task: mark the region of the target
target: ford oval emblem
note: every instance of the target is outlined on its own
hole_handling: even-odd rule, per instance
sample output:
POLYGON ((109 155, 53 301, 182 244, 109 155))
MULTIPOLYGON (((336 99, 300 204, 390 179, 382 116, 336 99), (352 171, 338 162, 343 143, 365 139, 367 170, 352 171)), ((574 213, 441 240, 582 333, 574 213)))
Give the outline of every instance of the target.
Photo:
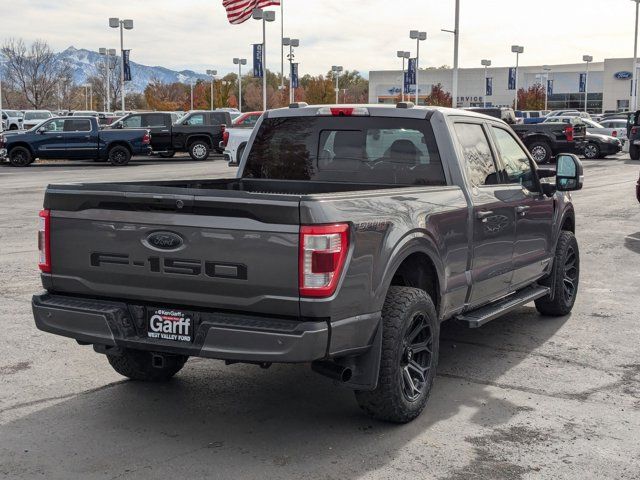
POLYGON ((152 248, 168 251, 174 251, 179 249, 183 246, 184 242, 181 236, 175 233, 167 231, 157 231, 149 234, 144 241, 146 245, 152 248))
POLYGON ((617 79, 623 80, 632 78, 633 75, 632 72, 628 71, 621 71, 616 73, 615 72, 614 77, 617 79))

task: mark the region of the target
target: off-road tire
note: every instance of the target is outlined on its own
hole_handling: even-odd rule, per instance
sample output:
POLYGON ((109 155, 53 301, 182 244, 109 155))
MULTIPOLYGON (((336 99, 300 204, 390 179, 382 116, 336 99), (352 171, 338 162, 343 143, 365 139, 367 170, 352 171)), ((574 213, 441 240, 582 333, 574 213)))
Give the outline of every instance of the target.
POLYGON ((196 140, 189 144, 189 154, 192 159, 198 161, 206 160, 209 156, 210 152, 210 148, 207 142, 202 140, 196 140))
POLYGON ((548 142, 544 141, 534 141, 527 145, 528 149, 537 164, 544 164, 549 163, 552 157, 552 151, 551 147, 548 142))
POLYGON ((640 160, 640 146, 636 145, 630 145, 630 149, 629 152, 631 160, 636 160, 634 161, 640 160))
POLYGON ((539 298, 535 301, 535 305, 540 314, 551 316, 563 316, 570 313, 574 305, 578 291, 580 267, 580 260, 578 243, 573 233, 568 231, 562 231, 558 241, 554 258, 554 267, 550 275, 539 282, 542 285, 547 286, 553 289, 553 299, 551 299, 551 295, 539 298), (571 296, 566 295, 568 286, 566 282, 571 280, 573 288, 573 292, 571 296))
POLYGON ((35 160, 28 148, 17 146, 10 151, 9 156, 9 162, 11 166, 16 167, 25 167, 31 164, 35 160))
POLYGON ((377 388, 372 391, 356 391, 355 396, 360 407, 369 415, 380 420, 397 423, 406 423, 418 417, 425 407, 436 375, 439 347, 439 323, 435 307, 431 298, 425 291, 416 288, 391 286, 382 311, 382 322, 383 334, 381 360, 377 388), (430 341, 422 342, 429 345, 430 350, 411 354, 410 359, 420 363, 420 355, 429 353, 428 370, 422 375, 423 381, 414 385, 420 385, 418 397, 413 400, 408 399, 405 392, 406 381, 405 368, 408 329, 413 326, 420 316, 430 331, 430 341))
POLYGON ((116 145, 111 148, 108 153, 108 159, 112 166, 124 166, 128 164, 131 158, 131 152, 125 147, 120 145, 116 145))
POLYGON ((167 381, 182 369, 188 357, 182 356, 177 356, 171 357, 171 361, 163 368, 157 368, 152 365, 152 353, 145 351, 127 349, 120 355, 107 355, 108 360, 113 369, 118 373, 132 380, 158 382, 167 381))
POLYGON ((590 160, 602 158, 600 146, 595 143, 590 142, 585 146, 583 154, 586 159, 590 159, 590 160))

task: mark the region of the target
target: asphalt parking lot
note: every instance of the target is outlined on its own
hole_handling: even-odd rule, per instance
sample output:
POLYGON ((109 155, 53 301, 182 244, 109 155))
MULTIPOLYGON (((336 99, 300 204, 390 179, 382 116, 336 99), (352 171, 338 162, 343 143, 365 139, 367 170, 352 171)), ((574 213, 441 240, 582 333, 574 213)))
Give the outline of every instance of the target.
POLYGON ((134 161, 124 169, 92 162, 35 164, 22 170, 0 165, 0 396, 0 478, 142 478, 301 479, 390 478, 491 479, 640 478, 640 218, 635 190, 640 164, 622 155, 609 159, 585 162, 585 188, 574 195, 582 263, 580 293, 572 315, 561 318, 541 318, 531 305, 474 331, 449 322, 443 326, 439 373, 427 410, 413 423, 401 426, 378 423, 361 414, 350 391, 332 386, 332 381, 311 372, 307 366, 275 366, 268 370, 246 365, 225 366, 223 362, 193 359, 173 381, 162 385, 127 382, 110 368, 105 358, 71 340, 36 331, 30 310, 30 296, 41 289, 36 264, 36 221, 46 183, 221 177, 236 175, 219 157, 203 163, 184 159, 134 161))

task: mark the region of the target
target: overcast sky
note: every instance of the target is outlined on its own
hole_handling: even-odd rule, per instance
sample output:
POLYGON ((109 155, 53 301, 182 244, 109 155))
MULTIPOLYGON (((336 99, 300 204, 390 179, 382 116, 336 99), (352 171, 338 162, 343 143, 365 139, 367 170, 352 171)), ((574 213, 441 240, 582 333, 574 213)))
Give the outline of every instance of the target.
MULTIPOLYGON (((78 48, 120 47, 117 30, 108 28, 107 17, 133 18, 136 29, 125 32, 125 48, 132 48, 131 59, 139 63, 200 71, 215 67, 220 72, 230 71, 233 56, 251 57, 250 44, 261 42, 261 25, 252 19, 241 25, 229 25, 221 0, 20 0, 0 18, 0 40, 15 36, 31 41, 41 37, 57 51, 72 45, 78 48)), ((461 67, 477 67, 483 57, 492 59, 494 66, 507 66, 515 62, 509 48, 513 44, 525 45, 525 51, 520 64, 531 65, 580 62, 583 54, 592 54, 595 60, 633 56, 634 4, 628 0, 461 0, 461 32, 460 63, 461 67)), ((429 39, 421 44, 421 66, 452 65, 453 47, 452 35, 439 31, 443 28, 454 29, 454 0, 285 0, 285 36, 300 38, 301 46, 298 51, 301 73, 323 74, 334 64, 363 71, 398 68, 397 49, 415 50, 415 44, 407 37, 410 29, 427 30, 429 39)), ((280 69, 280 16, 278 8, 277 22, 268 25, 267 53, 269 69, 280 69)))

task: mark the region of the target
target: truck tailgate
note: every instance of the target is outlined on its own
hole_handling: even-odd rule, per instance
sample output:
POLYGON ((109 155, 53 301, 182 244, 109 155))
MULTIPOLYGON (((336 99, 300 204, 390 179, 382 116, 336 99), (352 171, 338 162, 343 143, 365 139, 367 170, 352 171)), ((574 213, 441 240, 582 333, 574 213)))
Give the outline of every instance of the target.
POLYGON ((182 195, 139 192, 76 189, 72 186, 47 189, 45 205, 51 212, 51 289, 56 292, 135 300, 161 305, 190 305, 208 308, 295 316, 299 316, 298 274, 299 197, 238 192, 228 192, 197 195, 182 195))

